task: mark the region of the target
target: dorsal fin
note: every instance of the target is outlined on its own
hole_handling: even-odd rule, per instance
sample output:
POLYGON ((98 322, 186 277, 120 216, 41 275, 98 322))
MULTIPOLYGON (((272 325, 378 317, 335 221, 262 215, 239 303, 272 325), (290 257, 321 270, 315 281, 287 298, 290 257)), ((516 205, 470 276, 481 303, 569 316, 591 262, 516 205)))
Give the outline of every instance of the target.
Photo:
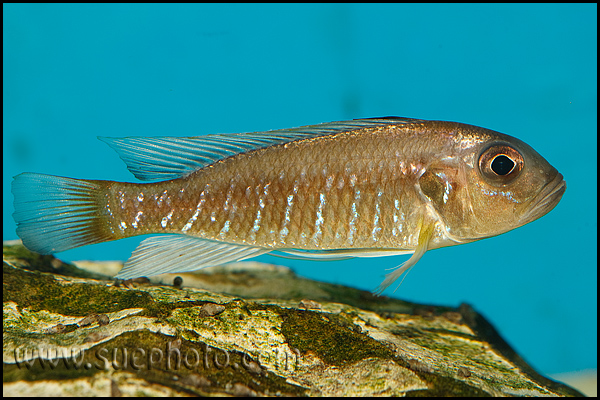
POLYGON ((235 134, 219 134, 191 137, 125 137, 121 138, 97 137, 102 141, 106 143, 115 150, 131 172, 140 180, 168 180, 186 176, 194 171, 220 160, 236 154, 307 138, 331 135, 338 133, 389 125, 395 125, 422 122, 415 119, 395 117, 359 119, 348 121, 333 122, 294 128, 259 132, 235 134))

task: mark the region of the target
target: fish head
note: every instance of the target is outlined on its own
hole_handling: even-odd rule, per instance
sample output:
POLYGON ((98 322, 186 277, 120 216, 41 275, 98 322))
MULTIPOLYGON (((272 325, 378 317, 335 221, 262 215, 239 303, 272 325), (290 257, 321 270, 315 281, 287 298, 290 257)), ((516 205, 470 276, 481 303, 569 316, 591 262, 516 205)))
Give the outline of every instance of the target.
POLYGON ((440 219, 448 238, 454 243, 462 243, 497 235, 519 227, 537 219, 551 211, 559 202, 566 189, 566 184, 561 174, 530 146, 518 139, 497 132, 469 126, 465 134, 460 135, 460 145, 455 147, 454 155, 443 157, 431 163, 419 180, 420 187, 440 219))

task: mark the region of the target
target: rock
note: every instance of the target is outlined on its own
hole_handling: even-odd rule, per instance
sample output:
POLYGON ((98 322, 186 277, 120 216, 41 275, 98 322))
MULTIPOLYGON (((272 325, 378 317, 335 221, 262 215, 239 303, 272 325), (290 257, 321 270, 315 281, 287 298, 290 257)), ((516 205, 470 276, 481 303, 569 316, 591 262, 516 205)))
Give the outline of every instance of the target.
POLYGON ((368 292, 297 277, 287 268, 251 263, 209 269, 197 274, 180 274, 181 280, 174 286, 174 275, 118 283, 102 271, 102 264, 88 263, 90 272, 52 257, 31 253, 21 245, 4 245, 3 270, 3 326, 4 394, 11 396, 163 396, 198 395, 271 396, 366 396, 370 395, 483 396, 491 395, 544 396, 582 396, 577 390, 539 375, 515 353, 484 318, 465 303, 457 308, 414 304, 385 297, 376 297, 368 292))

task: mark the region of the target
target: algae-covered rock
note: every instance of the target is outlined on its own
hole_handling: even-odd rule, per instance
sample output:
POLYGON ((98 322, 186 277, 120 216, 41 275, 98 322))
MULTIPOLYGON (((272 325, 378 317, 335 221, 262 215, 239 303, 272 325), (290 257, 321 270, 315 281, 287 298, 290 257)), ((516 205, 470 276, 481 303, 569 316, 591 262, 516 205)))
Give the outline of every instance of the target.
POLYGON ((82 269, 49 256, 40 256, 19 245, 5 245, 3 269, 3 366, 4 394, 16 396, 181 395, 291 396, 410 395, 415 396, 436 395, 473 396, 518 395, 581 396, 579 392, 565 385, 540 376, 516 354, 485 319, 465 303, 457 308, 414 304, 384 297, 375 297, 367 292, 297 277, 286 268, 254 263, 207 269, 202 273, 118 282, 110 277, 116 266, 104 263, 81 263, 82 269))

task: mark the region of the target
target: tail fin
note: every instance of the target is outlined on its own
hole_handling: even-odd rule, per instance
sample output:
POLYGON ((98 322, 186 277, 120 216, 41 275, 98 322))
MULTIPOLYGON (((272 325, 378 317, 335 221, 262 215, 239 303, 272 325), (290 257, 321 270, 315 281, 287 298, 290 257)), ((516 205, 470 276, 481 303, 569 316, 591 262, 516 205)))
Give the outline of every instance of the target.
POLYGON ((103 221, 106 217, 102 215, 102 208, 99 202, 105 193, 105 188, 100 181, 89 181, 32 173, 23 173, 14 177, 12 184, 15 211, 13 217, 17 225, 16 232, 28 249, 43 254, 48 254, 62 251, 84 245, 102 242, 115 239, 103 221))

